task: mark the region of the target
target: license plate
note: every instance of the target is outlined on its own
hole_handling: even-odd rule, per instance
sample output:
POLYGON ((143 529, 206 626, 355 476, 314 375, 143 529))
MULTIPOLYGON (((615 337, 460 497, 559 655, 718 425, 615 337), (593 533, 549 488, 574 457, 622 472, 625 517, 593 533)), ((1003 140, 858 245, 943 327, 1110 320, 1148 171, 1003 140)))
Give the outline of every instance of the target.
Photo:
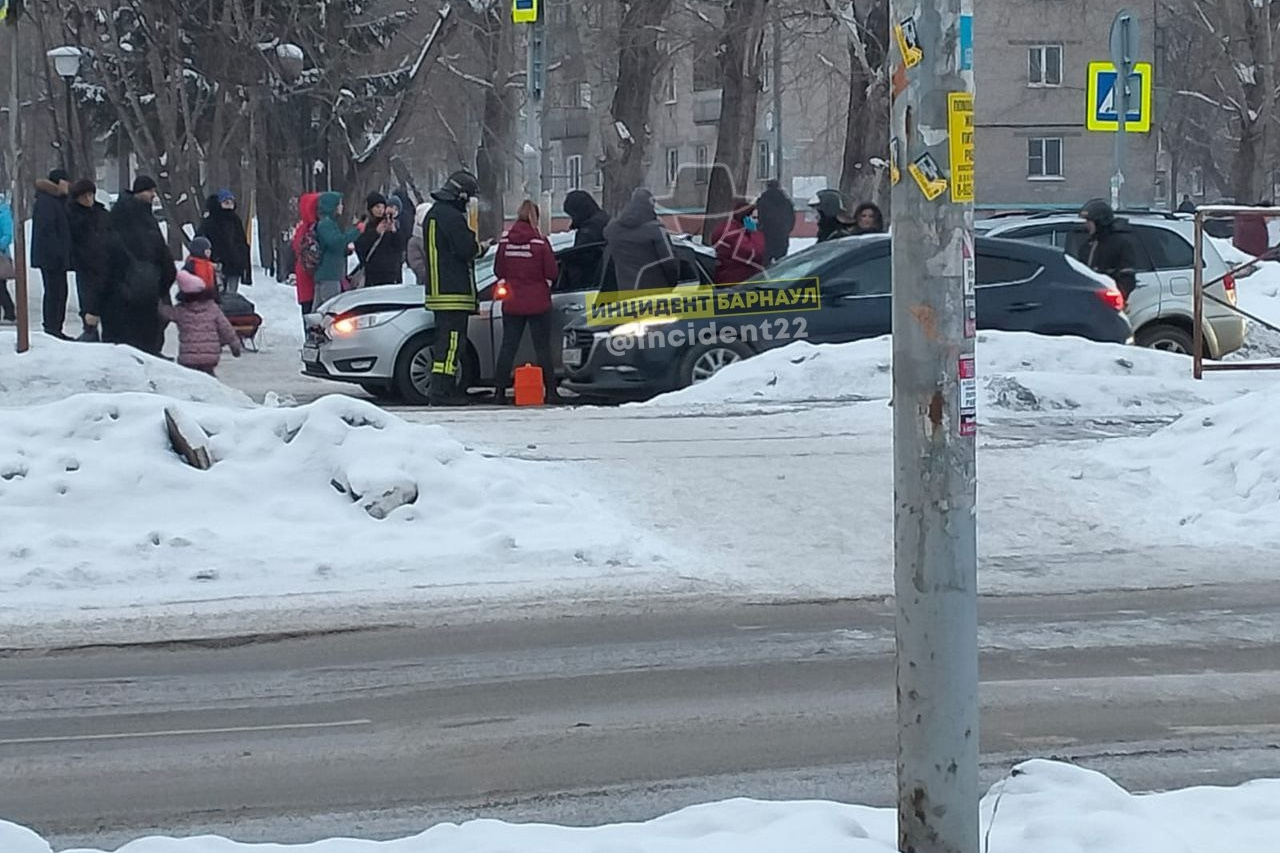
POLYGON ((583 357, 581 349, 567 349, 563 350, 562 359, 564 365, 568 367, 577 367, 581 366, 583 357))
POLYGON ((310 345, 307 345, 302 348, 302 361, 309 363, 319 362, 319 354, 318 347, 310 345))

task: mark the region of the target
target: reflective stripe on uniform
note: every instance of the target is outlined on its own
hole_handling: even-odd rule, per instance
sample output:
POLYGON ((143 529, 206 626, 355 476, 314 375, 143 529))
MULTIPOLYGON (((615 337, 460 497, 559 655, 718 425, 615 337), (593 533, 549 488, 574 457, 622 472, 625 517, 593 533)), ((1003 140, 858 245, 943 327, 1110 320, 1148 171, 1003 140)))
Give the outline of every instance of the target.
POLYGON ((429 291, 430 297, 438 297, 440 285, 438 267, 438 256, 436 240, 436 219, 429 219, 427 242, 429 261, 429 291))
POLYGON ((449 333, 449 343, 445 353, 445 359, 442 361, 433 361, 432 372, 435 374, 456 375, 456 359, 459 340, 460 336, 458 332, 454 331, 449 333))

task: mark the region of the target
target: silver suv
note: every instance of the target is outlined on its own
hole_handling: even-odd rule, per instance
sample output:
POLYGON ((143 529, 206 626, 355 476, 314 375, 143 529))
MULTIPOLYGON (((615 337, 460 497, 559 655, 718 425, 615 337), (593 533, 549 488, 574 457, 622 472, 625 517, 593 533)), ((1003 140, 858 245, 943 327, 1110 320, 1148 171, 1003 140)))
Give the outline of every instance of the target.
MULTIPOLYGON (((1120 216, 1129 222, 1138 255, 1137 286, 1130 297, 1126 311, 1135 330, 1135 341, 1142 346, 1190 355, 1193 347, 1193 321, 1194 227, 1191 221, 1156 213, 1120 216)), ((1088 238, 1083 221, 1070 212, 991 217, 974 224, 979 233, 989 236, 1028 241, 1061 249, 1077 258, 1088 238)), ((1239 349, 1244 343, 1247 325, 1243 317, 1218 304, 1206 299, 1204 311, 1204 357, 1219 359, 1239 349)), ((1211 281, 1229 270, 1210 240, 1204 243, 1205 281, 1211 281)), ((1235 280, 1230 277, 1206 291, 1235 305, 1236 299, 1235 280)))

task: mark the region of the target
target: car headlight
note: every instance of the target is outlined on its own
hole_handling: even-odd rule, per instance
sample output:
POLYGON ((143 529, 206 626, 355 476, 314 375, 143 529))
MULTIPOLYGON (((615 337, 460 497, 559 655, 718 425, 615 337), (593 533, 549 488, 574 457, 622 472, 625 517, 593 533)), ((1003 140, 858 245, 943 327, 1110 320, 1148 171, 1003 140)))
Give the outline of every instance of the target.
POLYGON ((650 330, 672 325, 678 321, 675 320, 662 320, 658 321, 644 321, 632 322, 620 325, 612 329, 609 334, 615 337, 642 337, 650 330))
POLYGON ((349 336, 358 331, 375 327, 388 323, 402 314, 404 310, 397 310, 353 315, 340 317, 334 320, 330 328, 333 334, 339 336, 349 336))

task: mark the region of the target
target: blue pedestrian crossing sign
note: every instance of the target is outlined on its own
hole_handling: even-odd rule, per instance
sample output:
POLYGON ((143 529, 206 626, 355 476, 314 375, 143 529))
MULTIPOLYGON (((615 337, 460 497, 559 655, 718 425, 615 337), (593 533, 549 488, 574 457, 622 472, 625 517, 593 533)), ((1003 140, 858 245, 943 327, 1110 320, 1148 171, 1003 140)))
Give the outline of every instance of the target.
MULTIPOLYGON (((1116 87, 1119 75, 1113 62, 1090 62, 1088 67, 1086 127, 1091 131, 1117 132, 1119 128, 1116 87)), ((1152 122, 1153 71, 1150 63, 1143 62, 1134 64, 1129 80, 1129 89, 1125 130, 1132 133, 1146 133, 1150 131, 1152 122)))

